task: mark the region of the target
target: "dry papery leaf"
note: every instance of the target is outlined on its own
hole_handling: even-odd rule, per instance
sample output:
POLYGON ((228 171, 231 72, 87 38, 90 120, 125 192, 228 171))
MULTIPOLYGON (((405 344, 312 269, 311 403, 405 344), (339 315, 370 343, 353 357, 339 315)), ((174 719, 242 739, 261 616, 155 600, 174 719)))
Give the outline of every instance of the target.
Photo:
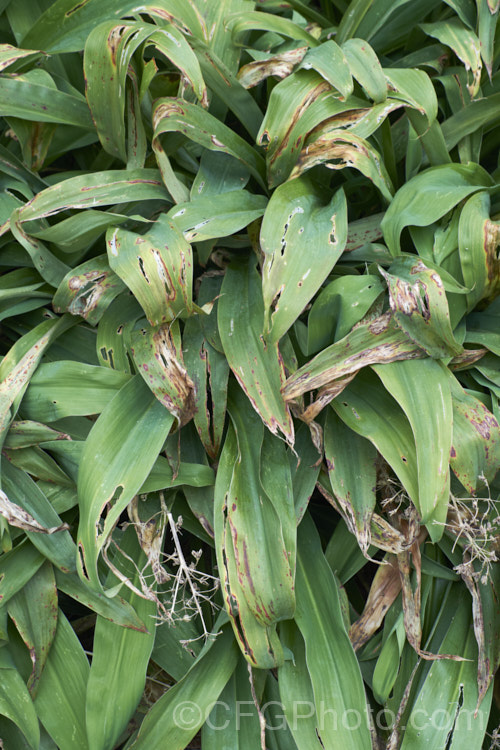
MULTIPOLYGON (((377 547, 385 552, 396 554, 404 551, 411 543, 396 529, 381 516, 373 512, 370 522, 370 538, 369 543, 377 547)), ((319 491, 345 521, 349 529, 356 537, 361 550, 368 560, 373 561, 366 553, 367 544, 364 535, 360 534, 355 526, 352 522, 351 518, 340 506, 332 494, 325 488, 321 482, 318 482, 316 486, 319 491)))
MULTIPOLYGON (((397 559, 402 587, 403 616, 406 635, 409 643, 420 657, 427 660, 448 659, 455 661, 467 661, 467 659, 458 655, 440 654, 433 654, 421 649, 421 639, 422 635, 421 626, 421 562, 420 545, 425 535, 419 534, 418 538, 412 535, 415 540, 410 548, 398 554, 397 559), (415 569, 416 577, 416 583, 415 590, 413 590, 411 579, 411 560, 415 569)), ((410 529, 416 523, 416 512, 407 526, 407 533, 411 534, 410 529)))
POLYGON ((36 532, 46 534, 52 534, 59 531, 69 530, 69 525, 65 522, 59 526, 47 528, 43 526, 32 516, 22 508, 8 499, 6 494, 0 490, 0 513, 7 521, 10 525, 24 530, 30 532, 36 532))
POLYGON ((361 617, 353 623, 349 631, 349 637, 355 651, 359 649, 379 628, 389 608, 396 598, 401 590, 401 583, 397 558, 393 555, 385 555, 383 563, 377 571, 373 579, 367 601, 361 617))
POLYGON ((353 380, 357 373, 357 371, 346 376, 333 381, 319 390, 316 397, 315 401, 310 404, 302 413, 297 415, 300 419, 308 424, 315 419, 322 409, 338 396, 349 384, 353 380))
POLYGON ((470 551, 464 551, 463 558, 464 562, 456 568, 470 593, 472 598, 473 625, 475 637, 478 647, 478 699, 475 716, 477 716, 478 709, 487 691, 492 678, 490 675, 490 662, 487 656, 486 650, 484 625, 483 608, 473 565, 473 559, 470 551))
POLYGON ((249 89, 256 86, 262 81, 271 76, 275 77, 279 79, 283 79, 290 75, 296 65, 300 63, 308 50, 308 46, 302 46, 295 49, 287 51, 264 60, 257 60, 243 66, 238 72, 237 77, 244 88, 249 89))

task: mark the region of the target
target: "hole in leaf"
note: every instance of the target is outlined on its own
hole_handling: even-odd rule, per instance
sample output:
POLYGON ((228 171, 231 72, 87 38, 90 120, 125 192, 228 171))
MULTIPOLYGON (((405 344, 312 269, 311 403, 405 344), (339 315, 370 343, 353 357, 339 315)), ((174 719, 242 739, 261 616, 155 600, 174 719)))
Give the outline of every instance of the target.
POLYGON ((144 265, 144 262, 141 256, 138 256, 139 267, 142 274, 148 284, 150 284, 150 281, 146 273, 144 265))
POLYGON ((83 576, 87 581, 90 581, 86 568, 85 561, 85 556, 83 544, 80 541, 78 544, 78 553, 80 565, 80 569, 83 576))

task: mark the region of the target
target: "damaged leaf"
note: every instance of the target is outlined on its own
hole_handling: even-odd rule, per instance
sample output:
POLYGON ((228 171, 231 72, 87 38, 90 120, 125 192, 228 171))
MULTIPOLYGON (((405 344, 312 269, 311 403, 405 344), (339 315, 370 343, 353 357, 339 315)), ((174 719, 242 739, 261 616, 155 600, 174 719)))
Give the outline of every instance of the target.
POLYGON ((61 318, 47 320, 31 330, 19 339, 16 342, 4 357, 0 365, 0 445, 3 439, 2 434, 6 429, 11 417, 11 408, 15 401, 22 395, 29 383, 30 378, 36 369, 44 352, 57 337, 74 325, 69 315, 61 318))
POLYGON ((376 500, 376 451, 371 443, 348 428, 332 409, 328 409, 324 435, 326 463, 332 490, 352 531, 356 536, 359 545, 365 555, 367 555, 371 540, 370 527, 376 500))
POLYGON ((365 217, 348 224, 348 234, 345 251, 348 252, 360 247, 368 243, 375 242, 382 237, 381 221, 384 215, 383 212, 372 216, 365 217))
POLYGON ((157 400, 140 375, 135 375, 114 397, 94 424, 84 446, 78 477, 78 493, 80 501, 80 523, 78 533, 78 542, 80 553, 78 561, 80 577, 89 581, 94 589, 103 590, 96 565, 99 555, 122 512, 141 487, 149 474, 172 426, 175 417, 157 400))
POLYGON ((193 311, 192 294, 192 280, 193 268, 192 249, 174 223, 162 215, 151 230, 143 235, 118 228, 108 231, 106 238, 110 266, 129 288, 142 307, 150 324, 156 326, 171 322, 177 315, 186 316, 193 311))
POLYGON ((227 236, 240 231, 263 215, 267 204, 267 199, 263 196, 258 196, 241 189, 224 191, 224 198, 222 204, 219 195, 215 195, 207 188, 206 181, 202 176, 197 186, 202 195, 193 195, 194 200, 186 203, 180 203, 169 211, 168 216, 183 233, 185 238, 189 242, 199 242, 227 236))
POLYGON ((10 44, 0 44, 0 71, 5 70, 13 64, 20 60, 33 55, 38 57, 43 54, 41 50, 20 49, 10 44))
POLYGON ((230 424, 222 451, 216 479, 214 517, 215 546, 225 608, 230 619, 236 639, 245 658, 251 665, 261 668, 271 668, 282 665, 284 659, 282 647, 276 633, 276 625, 263 625, 255 616, 248 604, 239 580, 233 543, 227 521, 227 499, 232 480, 234 467, 238 456, 238 446, 234 429, 230 424))
POLYGON ((313 70, 302 70, 295 73, 277 84, 272 90, 267 111, 257 137, 257 143, 266 149, 266 160, 269 186, 274 187, 288 178, 301 150, 308 132, 319 124, 323 118, 351 108, 348 104, 334 99, 334 91, 329 83, 313 70))
POLYGON ((115 298, 125 289, 125 285, 118 276, 111 271, 107 261, 107 256, 103 255, 92 259, 71 270, 62 281, 53 299, 53 307, 55 312, 68 312, 76 316, 81 316, 93 325, 97 324, 107 308, 115 298))
POLYGON ((389 392, 402 408, 411 426, 414 437, 417 461, 418 483, 418 498, 414 498, 414 502, 419 512, 421 522, 427 526, 431 538, 436 541, 441 537, 447 516, 450 487, 450 476, 449 465, 452 442, 452 401, 448 374, 443 365, 431 359, 427 358, 420 360, 394 362, 387 365, 374 365, 372 368, 389 392), (427 386, 430 381, 433 385, 432 390, 427 386))
POLYGON ((156 52, 170 60, 182 73, 191 84, 194 91, 203 104, 207 105, 207 93, 197 58, 182 34, 174 25, 166 23, 159 29, 153 24, 125 23, 116 24, 113 20, 96 26, 89 35, 85 44, 84 69, 87 83, 86 92, 88 102, 102 146, 108 153, 127 162, 125 114, 125 98, 122 93, 127 89, 127 78, 131 73, 131 60, 135 51, 142 45, 144 50, 152 45, 156 52), (103 84, 106 88, 106 97, 101 96, 103 84))
POLYGON ((296 165, 290 174, 290 178, 297 177, 313 167, 321 164, 329 169, 336 170, 351 167, 359 171, 370 180, 380 191, 387 202, 391 202, 394 190, 392 183, 380 154, 368 141, 355 134, 340 130, 332 130, 318 136, 313 135, 307 140, 301 152, 296 165))
POLYGON ((253 88, 267 78, 272 76, 279 79, 285 78, 292 73, 294 67, 302 61, 308 49, 308 46, 301 46, 294 49, 283 52, 260 60, 256 60, 241 67, 238 73, 237 77, 241 84, 247 89, 253 88))
POLYGON ((401 590, 401 583, 398 565, 396 556, 386 556, 379 567, 373 579, 363 611, 359 619, 354 622, 349 631, 349 637, 355 651, 359 649, 380 627, 389 608, 393 603, 401 590))
POLYGON ((69 529, 68 524, 64 523, 54 527, 47 528, 36 521, 33 516, 18 505, 12 502, 2 490, 0 490, 0 513, 7 521, 10 525, 27 531, 46 534, 50 534, 69 529))
POLYGON ((36 696, 39 680, 42 673, 55 635, 58 616, 58 601, 56 583, 52 566, 47 560, 20 591, 10 600, 8 610, 10 616, 29 651, 33 667, 27 683, 31 696, 36 696))
POLYGON ((291 475, 285 452, 285 445, 275 437, 271 437, 241 391, 232 394, 227 407, 235 430, 238 453, 230 484, 225 494, 226 551, 229 543, 233 548, 238 580, 248 604, 256 619, 264 626, 292 617, 295 607, 294 595, 296 526, 291 475))
POLYGON ((465 27, 458 18, 451 18, 444 21, 420 24, 423 31, 431 36, 437 38, 441 43, 450 47, 464 64, 467 72, 471 71, 472 77, 467 87, 471 98, 473 98, 478 94, 480 83, 482 67, 480 41, 472 30, 465 27))
POLYGON ((184 100, 173 97, 167 97, 156 100, 153 112, 153 118, 154 132, 152 144, 158 159, 164 153, 161 146, 160 137, 163 133, 176 132, 181 133, 204 148, 229 154, 245 165, 261 186, 265 187, 264 175, 265 171, 263 159, 252 146, 219 120, 204 110, 184 100))
POLYGON ((39 422, 28 420, 12 422, 4 443, 4 448, 14 450, 37 445, 42 442, 50 440, 72 440, 68 434, 61 432, 39 422))
POLYGON ((446 294, 442 280, 437 272, 429 268, 420 260, 414 263, 410 257, 398 258, 391 266, 389 273, 379 267, 380 272, 387 282, 389 290, 389 299, 395 323, 405 334, 431 357, 438 359, 461 355, 464 349, 455 339, 452 331, 446 294))
POLYGON ((177 420, 180 427, 187 423, 195 414, 195 386, 184 367, 178 322, 174 322, 170 325, 165 325, 146 328, 141 328, 130 333, 130 353, 138 371, 161 404, 168 409, 177 420))
POLYGON ((18 211, 18 221, 22 223, 52 216, 70 209, 84 209, 142 200, 165 200, 169 197, 161 182, 159 171, 152 169, 132 169, 130 170, 111 170, 76 176, 55 184, 41 191, 18 211))
POLYGON ((372 364, 392 362, 396 360, 422 358, 426 353, 419 347, 411 342, 395 324, 390 312, 376 318, 359 324, 341 340, 328 347, 288 378, 282 389, 284 397, 287 402, 297 398, 307 392, 324 386, 338 379, 372 364))
POLYGON ((25 529, 26 535, 34 546, 55 566, 64 572, 71 572, 76 570, 76 548, 68 526, 64 524, 48 498, 37 483, 24 471, 17 468, 4 457, 2 457, 2 481, 3 489, 10 503, 14 503, 17 508, 13 509, 9 507, 8 512, 19 516, 19 507, 22 512, 20 521, 33 528, 25 529))
POLYGON ((308 179, 299 178, 283 184, 275 190, 266 210, 261 228, 260 243, 265 255, 262 270, 262 286, 265 309, 264 334, 269 342, 277 342, 287 331, 322 284, 343 252, 347 237, 347 205, 343 191, 339 190, 326 205, 308 179))
POLYGON ((500 223, 490 220, 490 196, 485 190, 470 197, 461 211, 459 224, 458 235, 460 263, 465 286, 469 287, 470 291, 467 295, 467 306, 469 311, 475 307, 481 299, 492 300, 497 295, 500 288, 500 260, 498 256, 498 248, 500 244, 500 223))
POLYGON ((294 431, 291 416, 280 391, 285 379, 284 367, 277 343, 266 343, 261 333, 264 308, 262 297, 260 279, 256 271, 254 262, 251 258, 247 265, 235 264, 227 269, 222 286, 218 307, 218 327, 225 355, 233 373, 255 409, 271 432, 275 434, 282 432, 288 442, 294 443, 294 431))
POLYGON ((450 455, 450 466, 457 477, 468 492, 474 496, 483 476, 489 482, 493 481, 500 465, 500 426, 497 419, 486 407, 482 402, 462 388, 460 384, 454 376, 450 373, 449 378, 452 399, 453 417, 453 437, 450 455))
POLYGON ((477 651, 471 620, 470 603, 456 584, 445 600, 445 606, 440 610, 434 630, 428 644, 428 649, 433 653, 459 653, 465 660, 456 661, 446 658, 420 664, 415 679, 415 688, 404 717, 406 728, 401 744, 402 750, 408 750, 425 742, 429 747, 442 748, 451 736, 451 747, 457 749, 466 744, 480 749, 484 736, 490 700, 486 699, 482 703, 479 716, 474 717, 478 698, 476 661, 477 651), (439 722, 424 722, 418 717, 431 716, 438 706, 442 709, 439 722), (451 611, 454 617, 449 617, 451 611))
POLYGON ((184 359, 188 373, 194 384, 194 391, 195 409, 194 420, 198 433, 207 453, 213 458, 217 456, 220 448, 225 420, 229 367, 224 356, 215 349, 211 345, 205 338, 197 319, 191 318, 186 323, 183 339, 184 343, 184 359), (211 400, 211 409, 208 407, 211 400))

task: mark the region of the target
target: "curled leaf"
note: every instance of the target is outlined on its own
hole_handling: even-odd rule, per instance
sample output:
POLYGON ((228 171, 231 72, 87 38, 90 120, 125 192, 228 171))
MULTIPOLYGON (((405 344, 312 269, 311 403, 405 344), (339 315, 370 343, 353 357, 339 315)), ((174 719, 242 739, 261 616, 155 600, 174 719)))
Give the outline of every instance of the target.
POLYGON ((285 78, 290 75, 294 67, 302 61, 308 49, 307 45, 292 49, 262 60, 257 60, 243 66, 239 71, 237 77, 241 84, 247 89, 251 88, 257 85, 262 81, 271 76, 281 79, 285 78))
POLYGON ((351 167, 358 170, 372 181, 388 202, 392 200, 394 189, 390 178, 380 154, 369 142, 357 135, 343 130, 334 130, 322 134, 316 137, 314 135, 307 141, 289 178, 295 178, 315 166, 322 164, 330 169, 336 170, 351 167))

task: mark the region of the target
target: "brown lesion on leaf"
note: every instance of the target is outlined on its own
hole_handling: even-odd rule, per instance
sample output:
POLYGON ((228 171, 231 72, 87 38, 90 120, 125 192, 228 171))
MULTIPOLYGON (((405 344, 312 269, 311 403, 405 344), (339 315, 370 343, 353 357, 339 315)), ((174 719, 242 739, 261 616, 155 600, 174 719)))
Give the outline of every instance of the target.
POLYGON ((419 280, 415 284, 411 284, 403 279, 399 278, 390 283, 389 290, 390 305, 392 310, 410 317, 414 314, 420 315, 427 323, 430 319, 431 315, 429 307, 429 299, 427 293, 426 285, 419 280))
POLYGON ((500 244, 500 223, 487 220, 484 227, 484 244, 486 267, 488 279, 488 284, 485 296, 490 300, 494 299, 498 292, 500 285, 500 253, 497 252, 500 244))
POLYGON ((182 361, 182 353, 177 351, 168 325, 159 327, 153 335, 153 348, 154 356, 164 371, 169 383, 177 393, 178 398, 174 401, 170 398, 169 410, 175 415, 179 422, 179 426, 182 426, 192 419, 196 411, 195 390, 194 384, 187 372, 182 361))
MULTIPOLYGON (((147 11, 148 15, 155 16, 167 21, 177 28, 183 33, 192 36, 193 32, 190 28, 183 23, 181 18, 170 12, 164 8, 151 5, 147 5, 147 11)), ((204 18, 197 8, 193 3, 189 2, 190 10, 195 14, 200 25, 204 32, 204 39, 208 39, 208 35, 204 18)))
POLYGON ((479 434, 484 440, 489 441, 491 436, 491 430, 495 430, 498 431, 498 424, 496 420, 492 414, 484 413, 482 420, 480 417, 476 420, 470 415, 469 420, 472 426, 479 434))
POLYGON ((300 104, 296 109, 290 121, 286 132, 278 147, 270 159, 269 164, 272 165, 277 161, 288 146, 291 135, 296 124, 309 106, 322 95, 329 92, 333 92, 333 87, 327 81, 323 80, 319 84, 311 88, 308 93, 300 104))
POLYGON ((139 497, 135 496, 127 507, 127 511, 131 522, 134 524, 140 546, 146 555, 156 582, 159 584, 164 583, 169 580, 170 576, 161 563, 163 551, 163 544, 166 522, 164 514, 160 514, 145 521, 141 521, 139 513, 139 497))
POLYGON ((408 521, 401 520, 401 526, 407 540, 412 545, 397 555, 397 561, 401 584, 404 626, 408 642, 420 657, 426 660, 439 660, 446 659, 456 661, 463 661, 467 659, 459 655, 447 654, 433 654, 421 648, 422 631, 421 620, 421 556, 420 547, 426 536, 426 529, 420 529, 415 509, 411 506, 412 511, 408 521), (415 587, 412 583, 412 564, 415 571, 415 587))
POLYGON ((387 331, 389 327, 391 320, 391 313, 389 312, 378 317, 371 322, 368 326, 368 330, 375 335, 379 335, 387 331))
POLYGON ((376 346, 347 358, 346 357, 345 364, 350 365, 362 360, 362 366, 380 363, 387 363, 404 359, 422 358, 423 354, 421 350, 417 350, 413 352, 405 352, 402 357, 398 346, 392 343, 376 346))
POLYGON ((324 120, 311 131, 309 135, 310 139, 319 138, 333 131, 351 128, 361 121, 366 115, 372 111, 372 108, 362 108, 347 110, 324 120))
POLYGON ((78 11, 90 2, 90 0, 82 0, 81 2, 74 6, 72 8, 65 12, 65 17, 69 17, 73 14, 78 11))
MULTIPOLYGON (((223 564, 223 571, 220 571, 221 575, 221 583, 227 612, 232 622, 233 629, 245 656, 252 664, 256 665, 257 661, 253 650, 245 634, 245 630, 244 623, 240 616, 240 609, 238 601, 238 597, 231 587, 231 578, 229 568, 230 568, 227 549, 229 543, 232 552, 232 541, 228 532, 227 513, 227 494, 226 496, 222 512, 224 518, 223 527, 223 543, 221 546, 221 552, 223 564)), ((240 596, 243 596, 243 592, 239 589, 240 596)))
POLYGON ((212 134, 210 137, 210 139, 212 143, 216 148, 225 149, 228 147, 225 144, 220 141, 216 135, 212 134))
POLYGON ((294 67, 302 61, 308 49, 308 45, 305 45, 271 57, 265 60, 256 60, 241 67, 237 75, 238 79, 244 88, 249 89, 254 87, 267 78, 272 76, 279 79, 284 79, 292 73, 294 67))
POLYGON ((330 347, 331 351, 336 349, 337 355, 332 352, 330 366, 324 350, 290 377, 281 389, 286 402, 294 400, 305 393, 312 390, 331 386, 333 382, 338 380, 358 371, 363 367, 380 363, 388 363, 400 360, 420 358, 427 356, 425 351, 408 340, 404 334, 396 333, 396 328, 390 311, 374 319, 358 325, 343 339, 330 347), (349 337, 363 327, 367 333, 376 336, 387 334, 387 342, 372 346, 366 346, 350 356, 340 357, 340 352, 348 353, 352 345, 349 337), (325 366, 319 367, 320 362, 325 366))
POLYGON ((111 60, 113 65, 116 66, 117 60, 117 54, 120 43, 125 32, 129 27, 122 24, 114 27, 109 33, 107 42, 111 55, 111 60))
POLYGON ((173 98, 167 101, 163 100, 155 109, 153 113, 153 126, 155 130, 163 119, 170 117, 174 115, 183 116, 185 115, 185 110, 181 105, 179 100, 173 98))
POLYGON ((112 271, 104 271, 96 270, 73 276, 67 280, 68 291, 73 294, 73 297, 67 306, 63 307, 54 304, 53 308, 55 312, 61 312, 66 311, 87 319, 92 312, 96 309, 103 295, 117 283, 121 286, 123 285, 112 271))
POLYGON ((301 412, 297 414, 298 418, 310 425, 312 421, 318 416, 322 409, 338 396, 346 388, 356 375, 356 371, 334 381, 319 390, 314 401, 301 412))
POLYGON ((474 569, 471 552, 464 550, 463 563, 456 568, 471 595, 472 599, 473 625, 475 637, 478 647, 478 671, 477 675, 478 687, 478 699, 475 716, 477 716, 478 709, 487 691, 494 674, 494 669, 492 674, 490 659, 488 657, 486 648, 484 618, 483 606, 478 583, 478 577, 474 569))
MULTIPOLYGON (((375 512, 371 514, 369 529, 370 543, 385 552, 391 553, 396 555, 406 550, 409 543, 403 534, 392 526, 386 519, 375 512)), ((339 514, 344 520, 350 531, 355 535, 359 542, 359 534, 355 525, 352 521, 351 514, 346 512, 336 499, 326 487, 326 484, 330 482, 326 477, 320 473, 320 478, 316 485, 319 492, 339 514)), ((361 539, 360 549, 370 561, 363 544, 363 536, 361 539)))
POLYGON ((475 363, 488 353, 488 349, 483 348, 479 349, 466 349, 460 354, 454 357, 450 362, 448 366, 453 371, 457 371, 463 369, 468 369, 471 365, 475 363))
POLYGON ((401 583, 397 559, 395 555, 386 555, 382 565, 378 568, 371 585, 368 597, 362 615, 354 622, 349 631, 349 637, 355 651, 368 641, 381 625, 388 610, 397 597, 401 589, 401 583))
POLYGON ((361 247, 365 244, 375 242, 383 236, 381 225, 381 220, 385 214, 381 213, 360 219, 348 224, 348 235, 344 253, 349 252, 361 247))
MULTIPOLYGON (((14 46, 10 44, 2 44, 2 52, 12 51, 13 53, 12 57, 8 58, 4 58, 0 63, 0 71, 4 70, 14 63, 18 61, 18 60, 31 54, 35 54, 42 51, 34 50, 20 50, 14 46)), ((13 137, 11 133, 7 137, 13 137)))
MULTIPOLYGON (((166 264, 161 254, 157 249, 153 249, 152 254, 155 262, 159 277, 164 285, 166 293, 166 299, 169 301, 174 301, 176 297, 176 291, 166 264)), ((185 261, 184 256, 182 256, 182 265, 180 273, 180 279, 179 279, 181 286, 185 281, 184 267, 185 261)))
POLYGON ((69 524, 64 523, 54 527, 46 527, 39 523, 33 516, 18 505, 10 500, 4 492, 0 489, 0 515, 7 520, 8 524, 14 527, 22 529, 28 532, 33 532, 52 535, 51 534, 61 531, 70 530, 69 524))
POLYGON ((318 137, 314 142, 309 142, 302 150, 296 165, 290 175, 291 179, 298 176, 307 170, 318 164, 325 164, 328 168, 336 170, 354 166, 361 157, 369 158, 369 152, 360 139, 354 140, 351 135, 350 142, 346 141, 342 132, 331 131, 333 132, 318 137))

